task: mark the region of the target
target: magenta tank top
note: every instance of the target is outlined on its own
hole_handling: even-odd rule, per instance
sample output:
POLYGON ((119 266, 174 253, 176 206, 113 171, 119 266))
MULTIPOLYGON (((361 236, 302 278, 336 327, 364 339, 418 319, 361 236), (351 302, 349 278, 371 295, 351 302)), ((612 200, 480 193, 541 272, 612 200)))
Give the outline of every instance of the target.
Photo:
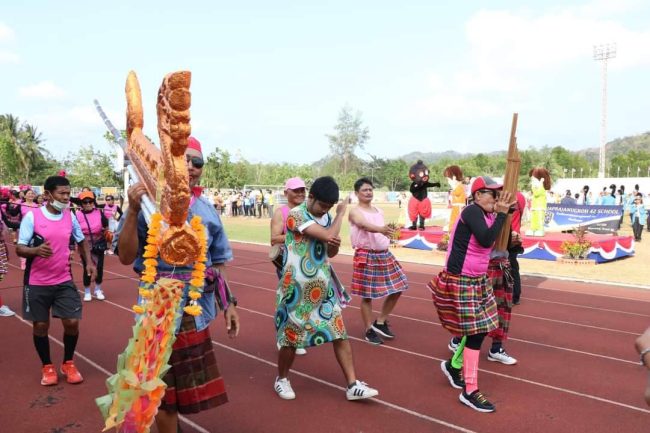
MULTIPOLYGON (((355 249, 365 249, 382 251, 388 249, 391 241, 381 233, 373 233, 366 231, 351 223, 350 226, 350 232, 352 247, 355 249)), ((384 226, 384 219, 382 211, 380 209, 373 207, 377 212, 375 213, 367 212, 359 208, 366 221, 374 225, 380 226, 384 226)))
POLYGON ((287 230, 286 225, 287 220, 290 209, 288 205, 284 205, 279 209, 281 209, 283 221, 282 228, 282 234, 286 234, 287 230))
POLYGON ((28 285, 56 285, 72 280, 69 261, 70 254, 69 243, 72 232, 72 220, 70 210, 64 210, 62 219, 58 221, 52 221, 46 218, 42 208, 32 211, 34 218, 34 233, 39 235, 50 243, 53 253, 49 258, 34 257, 29 268, 29 274, 28 285))
POLYGON ((105 205, 103 209, 104 216, 110 221, 114 216, 116 212, 117 208, 117 204, 116 206, 115 204, 111 206, 105 205))
POLYGON ((90 241, 90 234, 91 232, 95 241, 102 235, 103 228, 101 218, 101 211, 96 208, 89 213, 77 212, 77 219, 79 223, 83 233, 87 240, 90 241))

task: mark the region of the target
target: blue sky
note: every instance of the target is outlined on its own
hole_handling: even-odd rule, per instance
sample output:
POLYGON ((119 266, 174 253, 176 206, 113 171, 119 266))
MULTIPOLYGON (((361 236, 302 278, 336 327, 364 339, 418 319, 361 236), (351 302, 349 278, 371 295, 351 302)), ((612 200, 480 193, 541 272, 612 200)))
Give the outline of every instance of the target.
POLYGON ((145 133, 157 139, 155 109, 157 89, 166 72, 184 69, 192 70, 192 128, 208 153, 218 146, 254 162, 312 162, 328 154, 326 134, 332 132, 340 109, 346 104, 360 111, 371 136, 361 156, 395 157, 415 150, 476 152, 506 149, 512 112, 519 112, 519 147, 562 145, 573 150, 600 145, 600 65, 592 59, 594 44, 617 42, 617 57, 609 63, 608 138, 650 131, 650 28, 650 2, 632 0, 579 2, 483 1, 434 2, 430 1, 340 1, 316 2, 296 1, 186 2, 114 0, 109 2, 47 1, 4 2, 0 9, 0 113, 11 113, 37 126, 46 140, 44 145, 59 158, 85 144, 109 150, 102 137, 104 129, 91 101, 97 98, 118 127, 124 127, 124 83, 129 70, 137 71, 145 104, 145 133))

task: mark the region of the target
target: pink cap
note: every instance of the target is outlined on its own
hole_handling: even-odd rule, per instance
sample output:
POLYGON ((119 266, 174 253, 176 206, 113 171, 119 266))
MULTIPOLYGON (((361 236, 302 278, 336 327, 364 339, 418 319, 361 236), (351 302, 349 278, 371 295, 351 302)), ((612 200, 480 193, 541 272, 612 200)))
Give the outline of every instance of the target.
MULTIPOLYGON (((203 156, 201 144, 197 139, 191 136, 188 139, 187 146, 187 150, 193 150, 193 151, 198 152, 198 156, 202 157, 203 156)), ((189 153, 194 154, 194 152, 189 153)))
POLYGON ((285 183, 284 189, 286 190, 290 189, 292 190, 306 187, 304 181, 299 177, 295 177, 288 179, 285 183))

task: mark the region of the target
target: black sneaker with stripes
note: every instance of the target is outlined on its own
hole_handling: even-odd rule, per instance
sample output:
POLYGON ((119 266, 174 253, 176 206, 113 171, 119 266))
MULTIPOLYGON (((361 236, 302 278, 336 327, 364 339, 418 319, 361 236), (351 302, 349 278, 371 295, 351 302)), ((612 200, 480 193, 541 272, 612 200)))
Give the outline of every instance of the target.
POLYGON ((371 326, 371 329, 378 333, 381 337, 385 338, 390 339, 394 338, 395 336, 390 329, 387 320, 386 322, 382 324, 378 324, 376 320, 375 320, 371 326))
POLYGON ((442 371, 448 379, 451 386, 457 389, 464 389, 465 383, 462 377, 462 369, 456 369, 451 365, 451 361, 447 360, 448 361, 442 361, 440 366, 442 371))
POLYGON ((459 400, 464 404, 477 411, 487 413, 494 412, 496 409, 494 405, 490 402, 487 399, 479 390, 475 390, 475 391, 468 395, 463 391, 459 396, 459 400))

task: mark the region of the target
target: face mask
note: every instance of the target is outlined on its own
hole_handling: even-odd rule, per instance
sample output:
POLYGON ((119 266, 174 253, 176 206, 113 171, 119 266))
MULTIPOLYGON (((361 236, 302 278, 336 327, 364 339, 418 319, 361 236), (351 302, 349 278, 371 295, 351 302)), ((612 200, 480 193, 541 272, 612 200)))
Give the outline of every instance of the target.
POLYGON ((69 207, 69 203, 63 203, 56 200, 52 200, 50 203, 51 206, 55 209, 60 212, 69 207))

